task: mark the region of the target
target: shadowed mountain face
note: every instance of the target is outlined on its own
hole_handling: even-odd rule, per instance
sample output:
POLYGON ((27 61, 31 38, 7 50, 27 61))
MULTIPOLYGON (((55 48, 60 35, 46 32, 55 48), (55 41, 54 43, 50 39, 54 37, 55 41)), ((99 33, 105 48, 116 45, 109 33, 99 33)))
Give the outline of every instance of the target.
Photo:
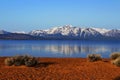
POLYGON ((40 39, 39 37, 35 37, 27 34, 18 34, 14 33, 10 33, 8 34, 0 34, 0 39, 11 40, 33 40, 31 39, 35 40, 40 39))
POLYGON ((46 30, 34 30, 28 33, 15 33, 9 32, 2 30, 0 32, 0 39, 29 39, 27 40, 32 39, 59 39, 57 40, 61 39, 65 39, 80 40, 120 40, 120 30, 114 29, 110 30, 98 28, 84 28, 74 27, 67 25, 66 26, 58 27, 46 30))

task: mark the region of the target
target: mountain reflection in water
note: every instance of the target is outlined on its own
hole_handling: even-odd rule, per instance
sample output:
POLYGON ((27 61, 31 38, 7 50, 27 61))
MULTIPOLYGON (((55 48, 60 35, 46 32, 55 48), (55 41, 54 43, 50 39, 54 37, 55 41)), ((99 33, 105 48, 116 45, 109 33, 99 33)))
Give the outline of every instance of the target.
POLYGON ((1 56, 11 56, 17 54, 15 53, 23 54, 27 53, 28 54, 41 57, 86 57, 87 54, 94 53, 98 53, 102 55, 104 57, 109 57, 109 54, 113 52, 120 52, 120 43, 116 43, 110 42, 111 43, 105 42, 98 43, 96 42, 91 42, 83 41, 85 42, 77 41, 36 41, 32 40, 34 41, 10 41, 12 42, 8 41, 0 41, 0 50, 1 56))

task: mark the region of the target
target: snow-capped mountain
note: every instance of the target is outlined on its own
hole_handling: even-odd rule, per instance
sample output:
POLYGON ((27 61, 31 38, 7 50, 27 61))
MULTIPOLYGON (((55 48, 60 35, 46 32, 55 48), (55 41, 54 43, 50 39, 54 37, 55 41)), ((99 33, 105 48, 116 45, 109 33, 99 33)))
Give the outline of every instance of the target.
POLYGON ((120 30, 115 30, 114 28, 114 30, 99 28, 87 28, 73 27, 70 25, 66 25, 62 27, 56 27, 51 29, 45 30, 34 30, 29 33, 30 35, 42 37, 48 38, 47 37, 55 39, 54 38, 62 39, 60 38, 71 39, 99 39, 97 40, 102 39, 110 39, 115 38, 115 37, 120 39, 120 30))
POLYGON ((11 33, 3 30, 0 30, 0 34, 8 34, 11 33))
POLYGON ((16 31, 12 33, 23 34, 28 34, 26 32, 22 31, 16 31))
POLYGON ((61 36, 72 37, 75 38, 73 37, 80 38, 90 38, 100 36, 102 35, 97 31, 95 29, 89 28, 84 28, 74 27, 67 25, 62 27, 57 27, 47 30, 34 30, 29 33, 30 35, 37 36, 56 36, 54 37, 58 36, 56 37, 61 36))
POLYGON ((91 39, 99 37, 100 39, 102 36, 103 31, 101 32, 98 31, 98 28, 97 30, 93 28, 84 28, 74 27, 67 25, 66 25, 62 27, 57 27, 47 30, 34 30, 29 33, 30 35, 37 36, 50 37, 54 38, 53 37, 65 38, 66 40, 66 38, 75 39, 86 39, 91 38, 91 39))
POLYGON ((104 34, 105 36, 109 37, 113 37, 120 38, 120 30, 114 29, 113 29, 109 31, 104 34))
POLYGON ((94 28, 86 28, 74 27, 70 25, 64 25, 66 26, 57 27, 46 30, 34 30, 28 33, 22 32, 24 31, 20 32, 9 32, 2 30, 0 30, 0 39, 3 38, 1 39, 6 39, 8 38, 13 39, 11 38, 20 39, 22 37, 23 39, 72 39, 87 40, 120 40, 120 30, 118 29, 113 29, 109 30, 111 29, 94 28), (18 36, 22 36, 20 37, 18 36))

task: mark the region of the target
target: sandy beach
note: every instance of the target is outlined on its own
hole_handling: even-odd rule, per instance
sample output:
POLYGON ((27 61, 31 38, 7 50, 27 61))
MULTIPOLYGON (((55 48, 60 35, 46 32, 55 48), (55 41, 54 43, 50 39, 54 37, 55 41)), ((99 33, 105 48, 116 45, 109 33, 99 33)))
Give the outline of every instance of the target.
MULTIPOLYGON (((102 61, 92 62, 88 62, 86 58, 38 58, 39 62, 39 64, 38 65, 34 67, 18 66, 5 66, 4 61, 5 58, 4 57, 0 57, 0 80, 114 80, 115 77, 119 77, 120 75, 120 68, 115 66, 111 64, 110 59, 103 59, 102 61)), ((119 78, 118 80, 120 80, 119 78)))

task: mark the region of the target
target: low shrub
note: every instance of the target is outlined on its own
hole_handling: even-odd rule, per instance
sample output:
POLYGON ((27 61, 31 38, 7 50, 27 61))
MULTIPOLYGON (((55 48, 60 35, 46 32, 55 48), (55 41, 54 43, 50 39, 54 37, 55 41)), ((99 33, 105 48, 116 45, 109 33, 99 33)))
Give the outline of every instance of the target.
POLYGON ((90 62, 92 62, 97 61, 102 59, 100 54, 88 54, 87 57, 90 62))
POLYGON ((120 67, 120 57, 119 57, 112 62, 112 63, 117 66, 120 67))
POLYGON ((6 58, 5 61, 5 65, 10 66, 12 66, 14 63, 14 58, 6 58))
POLYGON ((19 66, 24 64, 24 60, 23 57, 25 56, 15 56, 13 57, 15 61, 14 64, 15 66, 19 66))
POLYGON ((27 55, 23 55, 21 56, 20 55, 12 57, 15 59, 16 64, 18 64, 25 65, 25 61, 26 61, 32 57, 32 56, 27 55))
POLYGON ((37 61, 33 56, 32 58, 29 58, 26 62, 25 60, 25 65, 29 67, 35 66, 38 62, 37 61))
POLYGON ((110 57, 113 61, 114 60, 118 58, 119 56, 120 58, 120 52, 115 52, 111 54, 110 57))
POLYGON ((37 59, 34 57, 26 55, 22 56, 16 56, 9 58, 5 59, 5 65, 11 66, 12 65, 18 66, 23 65, 25 65, 29 67, 34 66, 37 64, 37 59))

